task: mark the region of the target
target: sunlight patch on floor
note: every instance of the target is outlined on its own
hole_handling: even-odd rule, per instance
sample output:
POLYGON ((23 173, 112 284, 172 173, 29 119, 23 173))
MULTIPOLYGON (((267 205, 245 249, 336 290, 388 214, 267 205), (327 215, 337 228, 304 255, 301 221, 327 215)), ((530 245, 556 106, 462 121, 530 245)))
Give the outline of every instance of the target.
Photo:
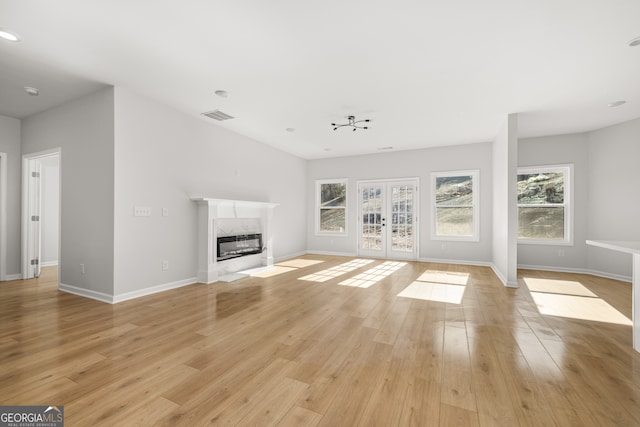
POLYGON ((316 282, 324 282, 329 280, 335 278, 357 269, 366 265, 373 262, 373 260, 363 259, 356 259, 349 262, 324 270, 301 277, 297 280, 311 281, 316 282))
POLYGON ((351 278, 344 280, 338 284, 341 285, 355 287, 367 288, 378 282, 404 266, 408 264, 404 262, 387 261, 351 278))
POLYGON ((397 296, 402 297, 431 301, 457 304, 461 304, 469 277, 468 273, 431 270, 427 270, 401 292, 397 296))
POLYGON ((249 273, 251 277, 266 278, 274 276, 292 271, 320 263, 325 262, 321 260, 304 259, 299 259, 289 260, 277 263, 267 269, 261 268, 255 270, 259 270, 255 273, 251 272, 249 273))
POLYGON ((397 295, 401 297, 456 304, 461 304, 466 287, 459 285, 454 285, 442 283, 434 283, 415 281, 397 295))
POLYGON ((296 268, 302 268, 321 263, 326 262, 322 260, 302 259, 292 259, 294 260, 289 260, 281 262, 276 263, 277 266, 291 267, 296 268))
POLYGON ((467 285, 469 277, 469 273, 453 272, 442 271, 432 270, 427 270, 420 276, 416 279, 417 281, 426 282, 447 284, 454 285, 459 285, 463 286, 467 285))
POLYGON ((550 293, 530 292, 541 314, 593 321, 619 324, 632 326, 632 321, 625 316, 605 301, 599 298, 571 295, 563 295, 550 293))
POLYGON ((557 280, 538 278, 523 278, 523 280, 531 292, 538 292, 570 295, 579 296, 597 297, 597 295, 595 294, 579 282, 575 281, 557 280))
POLYGON ((262 272, 256 273, 251 275, 251 277, 265 278, 274 276, 292 271, 297 270, 297 268, 275 265, 274 267, 268 270, 262 272))

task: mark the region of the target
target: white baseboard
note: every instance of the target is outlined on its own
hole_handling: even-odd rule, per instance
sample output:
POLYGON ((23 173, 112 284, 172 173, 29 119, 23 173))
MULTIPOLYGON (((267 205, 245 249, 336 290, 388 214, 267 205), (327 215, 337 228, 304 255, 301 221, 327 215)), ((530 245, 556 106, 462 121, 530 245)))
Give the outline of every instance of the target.
POLYGON ((593 270, 580 268, 560 267, 545 266, 531 265, 518 265, 518 269, 524 269, 544 271, 585 274, 606 278, 628 282, 632 282, 632 277, 623 275, 621 275, 593 270))
POLYGON ((58 260, 53 260, 55 261, 51 261, 43 262, 41 263, 41 267, 47 267, 54 266, 58 266, 58 260))
POLYGON ((65 292, 84 297, 92 299, 111 304, 113 303, 113 297, 108 294, 87 289, 81 288, 61 283, 57 286, 59 290, 65 292))
POLYGON ((182 280, 159 285, 113 296, 108 294, 61 283, 58 287, 59 290, 76 295, 89 298, 103 302, 113 304, 169 290, 189 285, 197 282, 197 279, 194 277, 182 280))
POLYGON ((492 267, 492 263, 488 262, 478 261, 456 260, 446 259, 424 258, 420 258, 416 261, 423 262, 435 263, 452 264, 464 265, 477 266, 483 266, 492 267))
POLYGON ((114 295, 112 299, 112 303, 116 303, 149 295, 169 290, 178 288, 196 283, 198 283, 197 277, 192 277, 185 279, 181 280, 150 287, 118 295, 114 295))
POLYGON ((18 274, 8 274, 5 276, 5 280, 8 281, 17 280, 21 280, 22 278, 22 274, 20 273, 16 273, 18 274))
POLYGON ((339 252, 319 251, 308 251, 305 253, 310 254, 320 255, 335 256, 356 257, 358 256, 356 252, 339 252))
POLYGON ((305 255, 309 252, 305 251, 302 251, 300 252, 299 252, 275 258, 274 263, 275 263, 291 259, 292 258, 294 258, 305 255))

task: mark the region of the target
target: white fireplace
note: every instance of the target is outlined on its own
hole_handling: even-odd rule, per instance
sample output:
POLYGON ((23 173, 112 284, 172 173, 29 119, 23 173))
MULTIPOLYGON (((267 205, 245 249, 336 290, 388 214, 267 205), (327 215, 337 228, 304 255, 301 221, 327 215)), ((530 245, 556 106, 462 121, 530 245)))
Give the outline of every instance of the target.
POLYGON ((274 209, 278 204, 261 202, 191 197, 198 205, 198 267, 197 278, 200 283, 212 283, 241 271, 257 267, 273 265, 273 240, 271 223, 274 209))

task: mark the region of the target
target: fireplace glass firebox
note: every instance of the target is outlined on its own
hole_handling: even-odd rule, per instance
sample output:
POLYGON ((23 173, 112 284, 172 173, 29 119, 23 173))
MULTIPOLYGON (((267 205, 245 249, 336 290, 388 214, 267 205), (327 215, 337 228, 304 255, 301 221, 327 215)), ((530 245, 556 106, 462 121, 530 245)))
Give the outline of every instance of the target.
POLYGON ((217 238, 217 261, 225 260, 244 256, 248 255, 261 253, 263 249, 262 244, 262 234, 244 234, 242 235, 226 236, 217 238))

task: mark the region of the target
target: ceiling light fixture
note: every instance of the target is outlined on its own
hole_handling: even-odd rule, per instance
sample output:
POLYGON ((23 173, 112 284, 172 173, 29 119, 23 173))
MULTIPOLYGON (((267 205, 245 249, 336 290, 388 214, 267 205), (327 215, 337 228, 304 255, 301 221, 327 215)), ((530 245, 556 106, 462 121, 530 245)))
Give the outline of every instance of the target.
POLYGON ((218 96, 222 98, 227 98, 228 96, 228 92, 224 90, 216 90, 215 93, 218 96))
POLYGON ((13 42, 17 42, 21 40, 19 36, 16 34, 12 32, 2 28, 0 28, 0 38, 4 39, 4 40, 13 42))
POLYGON ((612 102, 607 105, 609 107, 617 107, 622 105, 626 103, 626 101, 622 100, 618 101, 612 102))
POLYGON ((291 133, 295 132, 295 128, 293 128, 289 127, 285 129, 287 132, 291 133))
POLYGON ((640 46, 640 37, 637 37, 629 41, 628 46, 631 47, 640 46))
POLYGON ((28 86, 23 88, 28 95, 33 96, 37 96, 39 95, 39 91, 37 88, 28 86))
POLYGON ((334 131, 342 127, 352 127, 354 132, 358 129, 363 129, 367 130, 368 128, 367 126, 357 125, 360 123, 367 123, 371 121, 368 119, 355 121, 355 116, 349 115, 351 116, 347 116, 348 121, 349 122, 345 124, 341 124, 331 123, 331 126, 335 127, 333 129, 334 131))

